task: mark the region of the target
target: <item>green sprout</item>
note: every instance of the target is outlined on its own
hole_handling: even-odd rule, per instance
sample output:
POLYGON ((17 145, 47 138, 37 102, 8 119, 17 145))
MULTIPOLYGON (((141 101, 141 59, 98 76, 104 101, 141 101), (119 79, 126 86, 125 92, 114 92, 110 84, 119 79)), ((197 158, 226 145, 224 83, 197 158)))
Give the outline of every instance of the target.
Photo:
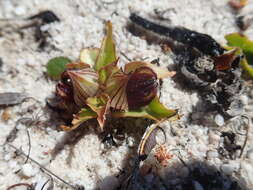
POLYGON ((230 47, 235 47, 239 48, 238 53, 242 52, 245 56, 240 63, 241 66, 245 73, 245 75, 248 79, 249 78, 253 79, 253 67, 252 69, 253 61, 253 41, 252 41, 246 36, 242 34, 237 33, 233 33, 225 36, 225 37, 227 41, 227 45, 230 47))

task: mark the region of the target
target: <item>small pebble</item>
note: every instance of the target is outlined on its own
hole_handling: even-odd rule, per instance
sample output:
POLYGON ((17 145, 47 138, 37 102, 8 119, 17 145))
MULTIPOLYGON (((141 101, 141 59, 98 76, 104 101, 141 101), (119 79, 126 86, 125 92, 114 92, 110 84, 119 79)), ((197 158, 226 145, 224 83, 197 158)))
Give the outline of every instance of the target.
POLYGON ((247 158, 251 160, 253 160, 253 148, 252 148, 248 150, 247 153, 247 158))
POLYGON ((230 175, 234 172, 238 170, 239 170, 239 163, 235 162, 231 162, 227 164, 223 164, 221 167, 221 169, 225 174, 230 175))
POLYGON ((16 15, 20 16, 21 15, 25 15, 26 11, 26 8, 22 6, 17 6, 19 7, 15 8, 15 10, 14 10, 16 15))
POLYGON ((248 104, 248 101, 249 99, 247 95, 243 95, 240 97, 243 104, 246 105, 248 104))
POLYGON ((128 137, 126 141, 127 145, 131 148, 135 146, 135 139, 134 138, 130 136, 131 137, 128 137))
POLYGON ((22 167, 22 172, 23 176, 28 177, 32 177, 36 175, 38 171, 38 169, 34 167, 30 164, 26 163, 28 164, 24 164, 22 167))
POLYGON ((17 162, 18 161, 12 160, 11 159, 8 163, 8 167, 14 169, 19 168, 19 166, 17 162))
POLYGON ((9 161, 12 157, 13 155, 10 153, 8 153, 4 155, 4 159, 5 161, 9 161))
POLYGON ((215 123, 219 126, 223 126, 225 122, 224 123, 224 119, 222 115, 218 114, 217 114, 214 119, 215 123))
POLYGON ((216 148, 218 145, 220 140, 220 136, 211 131, 210 130, 209 137, 209 143, 215 146, 216 148))
POLYGON ((219 155, 217 151, 211 150, 207 152, 207 158, 211 160, 212 159, 217 158, 219 155))
POLYGON ((241 166, 241 171, 240 169, 241 175, 242 176, 247 176, 247 179, 249 184, 253 184, 253 168, 252 163, 244 161, 242 161, 241 166))

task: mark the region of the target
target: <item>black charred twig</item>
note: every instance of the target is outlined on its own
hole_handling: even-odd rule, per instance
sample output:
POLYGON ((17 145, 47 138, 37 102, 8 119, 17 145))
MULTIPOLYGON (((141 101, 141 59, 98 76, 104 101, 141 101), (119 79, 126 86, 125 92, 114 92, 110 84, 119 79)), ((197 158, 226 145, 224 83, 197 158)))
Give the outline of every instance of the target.
POLYGON ((222 55, 224 53, 225 49, 220 46, 211 36, 190 30, 183 27, 166 27, 149 21, 139 16, 134 13, 130 14, 130 19, 133 23, 146 29, 166 37, 172 38, 172 39, 195 48, 207 55, 216 56, 222 55))
POLYGON ((41 189, 41 190, 45 189, 44 188, 48 183, 51 179, 48 179, 43 185, 41 189))
POLYGON ((28 17, 28 20, 40 19, 41 20, 43 24, 48 24, 54 22, 59 22, 60 20, 57 16, 56 14, 49 10, 45 10, 47 11, 43 11, 37 14, 30 17, 28 17))

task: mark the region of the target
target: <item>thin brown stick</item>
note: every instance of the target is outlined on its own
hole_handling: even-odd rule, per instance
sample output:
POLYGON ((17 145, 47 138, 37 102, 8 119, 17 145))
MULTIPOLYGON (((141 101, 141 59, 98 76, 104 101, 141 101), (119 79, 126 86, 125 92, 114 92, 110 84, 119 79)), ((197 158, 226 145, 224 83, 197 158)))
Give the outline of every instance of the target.
POLYGON ((30 135, 28 129, 26 129, 27 134, 28 138, 28 146, 29 144, 27 157, 26 159, 25 162, 26 164, 28 160, 30 155, 31 149, 31 142, 30 135))
POLYGON ((241 152, 239 156, 239 158, 241 158, 243 154, 245 148, 247 144, 249 132, 249 130, 251 126, 251 118, 250 118, 246 115, 241 116, 245 118, 248 120, 248 123, 246 127, 247 127, 246 130, 246 135, 243 146, 242 147, 241 152))
MULTIPOLYGON (((53 176, 63 183, 70 187, 72 189, 77 190, 77 188, 73 185, 70 184, 55 174, 48 169, 43 166, 38 162, 30 157, 28 157, 29 160, 37 165, 42 169, 40 170, 43 170, 48 173, 52 176, 53 176)), ((27 157, 27 154, 26 154, 21 150, 15 147, 14 145, 8 143, 4 145, 9 145, 9 146, 17 151, 22 155, 26 157, 27 157)))
POLYGON ((16 187, 21 186, 26 186, 30 188, 34 187, 30 184, 26 183, 17 183, 19 184, 15 184, 10 186, 5 190, 10 190, 16 187))

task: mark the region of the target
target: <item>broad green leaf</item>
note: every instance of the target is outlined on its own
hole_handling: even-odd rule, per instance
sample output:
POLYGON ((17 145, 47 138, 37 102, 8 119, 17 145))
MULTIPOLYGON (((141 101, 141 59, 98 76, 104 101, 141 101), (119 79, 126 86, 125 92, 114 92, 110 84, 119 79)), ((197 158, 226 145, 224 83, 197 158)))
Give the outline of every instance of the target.
POLYGON ((163 120, 161 119, 169 118, 176 115, 177 114, 177 110, 174 110, 166 108, 162 103, 161 104, 158 97, 155 97, 150 103, 145 110, 146 110, 147 113, 158 120, 163 120))
MULTIPOLYGON (((113 39, 112 28, 112 24, 111 22, 107 22, 107 33, 103 40, 101 47, 99 51, 98 57, 97 57, 95 65, 95 70, 98 71, 103 67, 116 61, 117 60, 115 47, 115 43, 113 39)), ((103 74, 104 71, 103 70, 99 72, 103 74)))
POLYGON ((246 57, 247 60, 250 65, 253 65, 253 41, 250 40, 245 36, 241 34, 237 33, 234 33, 230 34, 225 36, 225 37, 229 46, 232 46, 241 48, 243 52, 246 57))
POLYGON ((63 125, 60 127, 65 131, 70 131, 75 129, 81 125, 81 124, 90 119, 96 118, 97 116, 97 115, 93 110, 86 108, 82 108, 80 112, 75 115, 74 114, 74 119, 72 120, 72 124, 71 126, 67 126, 63 125))
POLYGON ((117 111, 112 113, 112 117, 116 117, 114 118, 121 117, 134 117, 138 118, 141 117, 151 119, 157 121, 157 122, 162 120, 167 119, 174 118, 172 119, 179 118, 179 117, 177 113, 177 110, 174 110, 166 108, 163 104, 160 103, 158 97, 155 97, 151 102, 149 105, 137 110, 130 110, 123 112, 117 112, 117 111))
POLYGON ((61 75, 64 71, 66 68, 66 64, 70 63, 71 61, 71 60, 65 57, 54 57, 56 58, 52 58, 47 64, 47 72, 49 76, 50 77, 55 80, 59 80, 61 76, 61 75))
POLYGON ((99 48, 86 48, 82 50, 80 54, 80 61, 89 65, 90 65, 90 67, 94 68, 96 60, 98 56, 99 52, 99 48))

